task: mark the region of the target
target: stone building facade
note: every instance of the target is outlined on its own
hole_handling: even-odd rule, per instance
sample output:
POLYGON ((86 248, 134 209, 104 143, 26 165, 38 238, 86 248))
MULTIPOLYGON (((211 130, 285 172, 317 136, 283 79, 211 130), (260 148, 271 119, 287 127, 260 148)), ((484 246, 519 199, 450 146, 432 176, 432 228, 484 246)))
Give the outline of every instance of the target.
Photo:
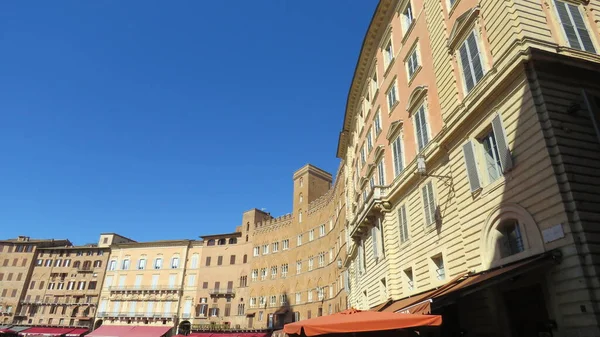
POLYGON ((67 240, 41 239, 34 239, 24 236, 19 236, 17 239, 0 240, 0 323, 7 324, 22 320, 21 311, 21 304, 26 296, 26 286, 29 285, 33 270, 34 262, 37 260, 42 248, 64 246, 72 244, 67 240))
POLYGON ((598 280, 594 227, 600 217, 599 199, 595 186, 600 183, 600 151, 598 62, 600 1, 497 1, 380 0, 365 38, 350 91, 338 152, 346 173, 348 232, 351 238, 346 263, 351 277, 350 304, 358 308, 407 312, 432 312, 444 315, 443 335, 467 331, 471 335, 499 336, 548 333, 558 336, 600 336, 597 302, 598 280))

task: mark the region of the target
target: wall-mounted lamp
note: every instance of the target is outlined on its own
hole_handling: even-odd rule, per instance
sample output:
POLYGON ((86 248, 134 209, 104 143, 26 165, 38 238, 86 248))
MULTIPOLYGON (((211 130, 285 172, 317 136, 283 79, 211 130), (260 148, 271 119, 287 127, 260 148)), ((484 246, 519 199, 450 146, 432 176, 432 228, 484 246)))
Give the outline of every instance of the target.
POLYGON ((417 172, 422 175, 426 175, 427 172, 425 158, 423 155, 419 154, 417 157, 417 172))

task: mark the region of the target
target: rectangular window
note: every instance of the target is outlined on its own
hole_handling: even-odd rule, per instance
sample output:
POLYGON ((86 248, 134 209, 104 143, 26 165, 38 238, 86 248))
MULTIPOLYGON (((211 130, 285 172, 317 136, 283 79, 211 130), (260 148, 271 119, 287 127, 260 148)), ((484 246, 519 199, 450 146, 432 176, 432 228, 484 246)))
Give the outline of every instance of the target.
POLYGON ((311 229, 309 232, 309 242, 314 240, 314 229, 311 229))
POLYGON ((374 96, 378 89, 378 82, 377 73, 375 69, 372 76, 371 75, 370 84, 370 89, 373 96, 374 96))
POLYGON ((444 280, 445 278, 445 270, 443 258, 441 254, 431 258, 434 265, 435 271, 435 275, 438 280, 444 280))
POLYGON ((266 268, 262 268, 261 271, 261 280, 265 280, 267 276, 267 270, 266 268))
POLYGON ((364 145, 360 148, 361 164, 361 165, 365 166, 364 165, 366 162, 366 155, 364 147, 364 145))
POLYGON ((220 265, 218 266, 222 265, 223 261, 223 256, 218 256, 217 265, 220 265))
POLYGON ((236 255, 231 255, 230 258, 230 264, 233 265, 235 264, 236 260, 236 255))
POLYGON ((258 277, 258 269, 254 269, 253 271, 252 269, 252 280, 253 282, 257 281, 258 277))
POLYGON ((283 250, 288 250, 289 248, 289 239, 284 239, 282 242, 283 250))
POLYGON ((275 242, 273 243, 272 244, 272 251, 273 253, 278 252, 279 248, 279 242, 275 242))
POLYGON ((396 178, 403 170, 404 168, 403 150, 402 139, 402 134, 400 134, 394 141, 392 144, 392 151, 394 167, 394 172, 396 178))
POLYGON ((413 51, 410 54, 406 62, 407 71, 409 80, 412 79, 420 64, 419 65, 418 49, 416 46, 413 51))
POLYGON ((138 264, 138 269, 141 270, 145 269, 146 263, 146 259, 142 258, 143 259, 139 259, 138 264))
POLYGON ((211 258, 212 257, 208 256, 207 255, 205 264, 207 267, 211 265, 211 258))
POLYGON ((199 254, 193 254, 191 261, 191 268, 194 269, 198 267, 199 254))
POLYGON ((376 136, 380 134, 382 130, 381 117, 381 112, 379 108, 376 112, 374 122, 375 134, 376 136))
POLYGON ((253 256, 255 257, 259 256, 260 252, 260 247, 254 247, 253 250, 253 256))
POLYGON ((432 181, 430 181, 422 187, 422 192, 424 212, 425 224, 427 227, 435 223, 435 218, 436 206, 434 196, 433 186, 432 181))
POLYGON ((310 256, 308 262, 308 269, 310 272, 313 268, 314 264, 314 257, 312 256, 310 256))
POLYGON ((401 22, 403 33, 406 34, 411 26, 413 22, 414 18, 410 1, 408 1, 408 2, 401 14, 401 22))
POLYGON ((383 50, 384 62, 384 66, 387 70, 388 65, 389 66, 393 59, 394 58, 394 54, 393 47, 391 39, 390 39, 385 46, 383 50))
POLYGON ((263 256, 264 254, 268 254, 269 252, 269 246, 270 245, 266 244, 262 246, 262 252, 263 256))
POLYGON ((367 133, 367 151, 368 153, 372 151, 373 147, 373 139, 372 130, 370 127, 367 133))
POLYGON ((300 274, 302 271, 302 263, 301 261, 297 261, 297 274, 300 274))
POLYGON ((463 72, 463 77, 464 79, 466 92, 470 92, 473 87, 478 83, 485 74, 480 49, 475 31, 472 31, 459 48, 460 59, 463 72))
POLYGON ((283 264, 281 267, 281 277, 283 278, 287 277, 288 269, 288 264, 283 264))
POLYGON ((401 205, 398 211, 398 218, 400 234, 400 239, 401 243, 405 242, 407 241, 409 237, 408 228, 406 209, 405 205, 401 205))
POLYGON ((568 42, 570 47, 581 50, 593 53, 596 52, 591 38, 585 22, 585 17, 581 13, 579 6, 562 1, 555 1, 555 4, 560 22, 566 39, 568 42))
POLYGON ((390 113, 395 105, 398 101, 398 96, 396 82, 395 80, 394 82, 388 90, 386 94, 387 99, 388 111, 390 113))
POLYGON ((297 236, 297 246, 301 246, 302 244, 302 234, 301 234, 297 236))
POLYGON ((377 166, 378 176, 378 185, 381 186, 385 186, 385 180, 384 163, 382 159, 378 164, 377 166))
POLYGON ((319 236, 321 237, 325 236, 326 230, 325 224, 321 224, 319 228, 319 236))
POLYGON ((404 271, 406 286, 407 284, 407 290, 410 291, 414 290, 414 282, 412 268, 409 268, 404 271))
POLYGON ((492 182, 498 179, 502 173, 502 169, 496 140, 493 130, 487 134, 481 139, 481 143, 483 147, 483 151, 485 160, 485 164, 486 170, 488 174, 488 182, 492 182))
POLYGON ((414 120, 417 142, 417 148, 419 152, 425 148, 429 142, 429 130, 426 113, 425 106, 423 103, 414 116, 414 120))

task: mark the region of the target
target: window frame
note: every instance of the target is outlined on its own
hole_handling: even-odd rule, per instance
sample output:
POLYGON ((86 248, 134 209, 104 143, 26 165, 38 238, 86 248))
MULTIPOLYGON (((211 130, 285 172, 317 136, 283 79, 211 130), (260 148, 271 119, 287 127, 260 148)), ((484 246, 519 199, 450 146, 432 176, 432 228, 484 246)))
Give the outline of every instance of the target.
MULTIPOLYGON (((414 129, 415 142, 417 153, 421 153, 432 141, 431 133, 431 129, 428 116, 428 108, 427 103, 425 99, 411 115, 412 120, 414 129), (417 122, 417 117, 420 121, 424 121, 425 130, 425 134, 427 138, 425 143, 421 145, 421 141, 419 138, 419 132, 418 134, 419 125, 417 122), (422 112, 423 116, 419 116, 422 112)), ((421 135, 423 135, 423 130, 421 130, 421 135)))
POLYGON ((551 3, 553 7, 553 14, 561 32, 562 41, 570 48, 580 51, 594 54, 598 54, 597 43, 595 40, 594 31, 590 27, 589 19, 584 11, 582 11, 582 5, 580 2, 559 0, 552 0, 551 3), (579 48, 572 46, 564 26, 559 10, 559 3, 563 4, 569 17, 569 23, 573 29, 577 41, 581 48, 579 48), (582 20, 586 32, 591 44, 592 51, 586 50, 581 35, 574 19, 570 5, 576 8, 582 20))
POLYGON ((473 24, 471 28, 465 31, 468 32, 457 46, 455 52, 459 67, 460 67, 461 79, 463 86, 463 91, 466 96, 475 89, 480 82, 484 79, 489 70, 487 64, 487 59, 484 47, 483 49, 482 37, 475 25, 473 24), (472 60, 473 59, 470 48, 467 41, 472 34, 474 36, 476 47, 478 48, 479 60, 481 65, 482 73, 481 78, 477 79, 475 73, 472 60), (464 44, 466 48, 469 64, 469 69, 473 83, 472 87, 468 88, 465 69, 460 50, 464 44))

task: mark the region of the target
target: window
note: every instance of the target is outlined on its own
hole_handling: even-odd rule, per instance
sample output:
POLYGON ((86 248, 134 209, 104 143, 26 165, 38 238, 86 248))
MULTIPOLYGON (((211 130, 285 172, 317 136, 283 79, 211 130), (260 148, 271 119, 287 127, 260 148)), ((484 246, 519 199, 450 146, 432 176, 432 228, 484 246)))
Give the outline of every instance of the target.
POLYGON ((324 287, 321 287, 317 288, 317 290, 318 300, 320 301, 324 299, 324 287))
POLYGON ((140 260, 139 258, 138 265, 138 270, 142 270, 145 269, 146 264, 146 260, 145 258, 141 258, 140 260))
POLYGON ((284 264, 282 265, 281 266, 281 277, 283 278, 287 277, 288 269, 288 264, 284 264))
POLYGON ((406 65, 407 69, 408 79, 411 80, 419 67, 420 66, 419 61, 418 53, 418 49, 415 45, 415 47, 413 50, 409 55, 409 56, 406 61, 406 65))
POLYGON ((381 186, 385 186, 385 180, 384 163, 382 159, 377 165, 378 179, 378 185, 381 186))
POLYGON ((373 251, 373 256, 375 260, 378 260, 379 258, 383 258, 384 254, 383 253, 383 241, 381 225, 381 218, 377 218, 376 221, 376 225, 371 228, 371 232, 373 251))
POLYGON ((300 274, 302 271, 302 261, 298 260, 300 261, 297 261, 297 274, 300 274))
POLYGON ((218 256, 217 262, 217 266, 218 264, 219 266, 222 265, 223 261, 223 256, 218 256))
POLYGON ((319 267, 323 267, 325 263, 325 253, 323 252, 321 253, 319 253, 318 258, 318 263, 319 267))
POLYGON ((230 258, 230 264, 233 265, 235 264, 236 260, 236 255, 231 255, 230 258))
POLYGON ((171 267, 172 269, 176 269, 179 268, 179 257, 173 257, 171 261, 171 267))
POLYGON ((243 316, 245 313, 245 305, 244 303, 240 303, 239 305, 238 303, 237 315, 239 316, 243 316))
POLYGON ((394 56, 394 53, 391 39, 390 39, 385 46, 383 50, 384 68, 386 68, 390 65, 393 60, 394 56))
POLYGON ((297 246, 301 246, 302 244, 302 234, 299 234, 297 237, 297 246))
POLYGON ((243 257, 243 263, 246 264, 248 259, 248 255, 246 254, 244 254, 243 257))
POLYGON ((404 167, 403 149, 402 140, 402 134, 400 134, 394 141, 392 144, 392 151, 395 177, 396 177, 403 171, 404 167))
POLYGON ((387 99, 388 111, 390 114, 395 105, 398 101, 398 96, 396 83, 395 79, 392 85, 391 85, 386 94, 387 99))
POLYGON ((299 195, 299 202, 302 203, 303 201, 303 195, 301 192, 299 195))
POLYGON ((96 289, 97 283, 97 281, 90 281, 88 285, 88 289, 91 290, 92 290, 96 289))
POLYGON ((130 261, 129 259, 124 259, 122 262, 122 270, 127 270, 129 269, 130 261))
POLYGON ((284 239, 282 242, 283 250, 288 250, 289 248, 289 239, 284 239))
POLYGON ((285 305, 289 302, 287 300, 287 295, 285 294, 281 294, 280 297, 280 303, 281 305, 285 305))
POLYGON ((272 244, 272 251, 273 253, 278 252, 279 248, 279 242, 275 242, 273 243, 272 244))
POLYGON ((260 255, 260 247, 254 247, 253 250, 253 256, 256 257, 260 255))
POLYGON ((422 151, 426 147, 429 142, 429 129, 426 114, 425 105, 423 104, 417 111, 414 116, 414 120, 417 142, 417 146, 418 152, 422 151))
POLYGON ((565 37, 568 42, 570 47, 581 50, 593 53, 596 52, 585 22, 585 19, 577 5, 561 1, 555 1, 555 4, 558 15, 565 37))
POLYGON ((314 258, 313 256, 309 256, 308 265, 308 269, 310 272, 313 268, 314 264, 314 258))
POLYGON ((404 34, 408 34, 407 33, 412 24, 414 20, 413 12, 412 9, 410 1, 408 1, 406 7, 402 10, 401 15, 401 20, 402 30, 404 34))
POLYGON ((512 157, 508 147, 508 143, 500 115, 496 115, 492 121, 492 129, 477 141, 469 141, 463 145, 463 154, 465 159, 466 169, 471 191, 471 193, 481 188, 484 183, 491 183, 501 177, 504 172, 506 172, 512 168, 512 157), (481 156, 484 165, 479 165, 480 161, 476 159, 481 156))
POLYGON ((367 133, 367 152, 369 153, 372 151, 373 147, 373 140, 372 129, 370 128, 367 133))
POLYGON ((444 280, 445 278, 445 270, 443 258, 441 254, 438 255, 431 258, 434 266, 435 272, 435 277, 439 280, 444 280))
POLYGON ((360 149, 361 165, 364 166, 366 162, 366 154, 364 148, 364 144, 360 149))
POLYGON ((257 300, 256 297, 252 297, 251 299, 250 297, 250 308, 255 308, 257 304, 257 300))
POLYGON ((378 83, 377 73, 375 69, 372 76, 371 75, 370 86, 370 90, 371 90, 373 97, 379 88, 378 83))
POLYGON ((253 271, 252 269, 252 280, 253 282, 257 281, 258 277, 258 269, 254 269, 253 271))
POLYGON ((309 290, 308 291, 308 295, 307 293, 308 297, 307 295, 308 299, 307 297, 308 302, 312 302, 313 300, 313 290, 311 289, 309 290))
POLYGON ((311 229, 309 232, 309 242, 314 240, 314 229, 311 229))
POLYGON ((502 258, 517 254, 524 251, 523 239, 518 221, 511 219, 512 220, 503 221, 497 228, 499 233, 498 240, 499 248, 502 258))
POLYGON ((297 304, 301 304, 302 302, 302 297, 300 292, 297 292, 295 295, 295 303, 297 304))
POLYGON ((376 112, 374 122, 375 135, 377 136, 381 133, 382 129, 381 118, 381 112, 379 108, 376 112))
POLYGON ((410 268, 405 270, 404 271, 405 279, 407 287, 407 290, 410 291, 414 290, 414 282, 412 268, 410 268))
POLYGON ((275 295, 271 295, 270 298, 270 305, 271 307, 275 307, 277 304, 277 296, 275 295))
POLYGON ((325 236, 326 232, 326 228, 325 224, 321 224, 319 228, 319 236, 321 237, 325 236))
POLYGON ((194 254, 192 255, 191 264, 191 268, 196 269, 194 268, 198 268, 199 256, 199 254, 194 254))
POLYGON ((406 209, 405 205, 401 205, 398 211, 398 219, 400 234, 400 242, 402 243, 407 241, 409 237, 408 228, 406 209))
POLYGON ((211 257, 209 256, 207 256, 205 262, 205 266, 207 266, 207 267, 211 265, 211 257))
POLYGON ((481 79, 484 76, 485 72, 479 47, 475 30, 473 30, 459 48, 460 59, 462 68, 465 88, 467 94, 481 79))
POLYGON ((278 271, 277 266, 272 266, 271 269, 271 279, 275 279, 277 276, 278 271))
POLYGON ((162 267, 162 258, 156 258, 154 262, 154 269, 161 269, 162 267))
POLYGON ((268 254, 269 252, 269 244, 264 244, 262 247, 262 252, 263 256, 264 254, 268 254))
POLYGON ((422 187, 422 192, 424 212, 425 221, 425 225, 427 226, 431 225, 436 221, 435 216, 436 208, 432 181, 430 181, 422 187))
POLYGON ((303 222, 302 221, 302 212, 300 209, 298 219, 299 223, 303 222))
POLYGON ((261 280, 265 280, 267 276, 267 268, 262 268, 261 271, 261 280))

